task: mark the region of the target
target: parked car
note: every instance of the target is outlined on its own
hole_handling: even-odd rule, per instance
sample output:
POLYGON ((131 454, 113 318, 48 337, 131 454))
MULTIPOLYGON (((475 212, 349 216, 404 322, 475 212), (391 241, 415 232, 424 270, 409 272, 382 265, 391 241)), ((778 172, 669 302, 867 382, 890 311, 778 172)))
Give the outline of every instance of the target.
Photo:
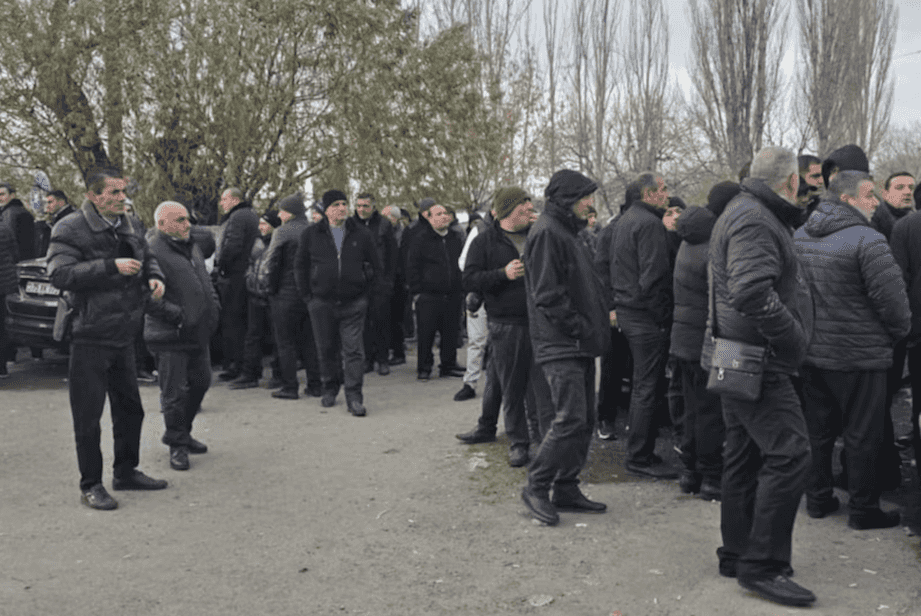
POLYGON ((19 293, 6 295, 7 313, 5 322, 7 335, 12 343, 17 346, 26 346, 34 349, 51 348, 67 349, 70 340, 55 342, 52 335, 58 301, 61 291, 51 283, 47 271, 47 259, 43 257, 17 263, 19 282, 19 293))

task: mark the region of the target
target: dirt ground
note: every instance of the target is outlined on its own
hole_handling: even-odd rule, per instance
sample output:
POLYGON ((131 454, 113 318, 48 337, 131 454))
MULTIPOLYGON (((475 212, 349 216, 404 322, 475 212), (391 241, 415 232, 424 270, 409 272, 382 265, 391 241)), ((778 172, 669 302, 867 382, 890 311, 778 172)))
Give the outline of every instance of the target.
MULTIPOLYGON (((679 493, 676 483, 637 479, 622 472, 624 440, 594 443, 583 489, 610 507, 605 515, 562 514, 559 527, 543 527, 527 517, 519 496, 526 472, 506 465, 507 442, 464 447, 453 436, 474 426, 481 400, 453 402, 459 378, 416 383, 414 358, 387 377, 366 376, 367 418, 350 417, 341 398, 333 409, 322 409, 317 398, 275 402, 264 389, 232 391, 217 382, 206 398, 194 432, 212 451, 193 458, 190 472, 170 471, 167 448, 158 442, 162 432, 157 386, 142 386, 146 415, 140 469, 170 481, 169 489, 154 493, 112 492, 121 506, 114 512, 93 511, 80 504, 64 362, 20 360, 0 388, 0 616, 75 615, 130 616, 531 614, 572 616, 735 615, 773 616, 800 611, 763 601, 718 575, 714 551, 719 544, 719 505, 679 493)), ((845 510, 821 521, 800 512, 794 537, 795 579, 819 596, 810 613, 826 615, 921 615, 921 552, 918 538, 906 528, 858 532, 847 528, 845 510)), ((908 482, 883 505, 916 507, 917 479, 907 471, 908 482)), ((107 486, 112 456, 109 415, 102 421, 107 486)), ((669 454, 670 442, 660 438, 660 453, 669 454)))

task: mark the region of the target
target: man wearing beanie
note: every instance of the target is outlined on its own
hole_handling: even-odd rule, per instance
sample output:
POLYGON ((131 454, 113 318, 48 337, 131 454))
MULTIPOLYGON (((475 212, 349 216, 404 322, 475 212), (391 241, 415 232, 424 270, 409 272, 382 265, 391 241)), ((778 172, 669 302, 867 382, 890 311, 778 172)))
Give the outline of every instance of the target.
MULTIPOLYGON (((521 259, 534 211, 530 196, 520 188, 503 188, 496 192, 493 203, 493 222, 474 238, 468 251, 463 274, 464 291, 480 293, 484 298, 487 317, 490 376, 494 375, 504 400, 505 412, 505 430, 510 442, 509 464, 514 467, 524 466, 528 462, 530 442, 524 397, 528 391, 538 390, 531 398, 536 401, 549 400, 549 391, 542 373, 535 362, 530 339, 523 263, 521 259)), ((476 428, 471 432, 457 437, 465 443, 495 441, 499 409, 485 397, 482 412, 476 428)))
POLYGON ((418 351, 417 378, 426 382, 430 377, 434 359, 432 352, 436 331, 441 334, 439 375, 443 377, 464 377, 464 370, 456 362, 463 296, 459 258, 464 243, 458 234, 449 231, 452 215, 445 207, 428 198, 420 202, 420 216, 408 250, 407 263, 407 281, 411 295, 419 295, 416 304, 418 351))
POLYGON ((322 406, 333 407, 340 386, 344 384, 347 409, 353 416, 360 417, 366 414, 363 398, 364 355, 363 330, 372 285, 382 280, 382 269, 372 233, 366 227, 349 216, 346 195, 339 190, 329 190, 322 197, 326 218, 306 228, 302 233, 296 256, 295 275, 299 294, 309 309, 322 375, 322 406))
POLYGON ((553 418, 540 417, 541 430, 550 423, 539 448, 529 467, 527 485, 522 492, 522 499, 533 517, 549 526, 559 522, 558 510, 600 513, 606 510, 606 505, 587 499, 580 490, 578 476, 586 462, 595 422, 595 358, 601 354, 608 339, 609 316, 599 291, 601 284, 595 273, 589 249, 576 236, 584 226, 597 184, 576 171, 562 170, 554 174, 545 190, 546 204, 545 211, 529 231, 524 250, 524 273, 530 336, 535 360, 541 367, 552 395, 553 418))
POLYGON ((669 204, 669 193, 663 177, 653 173, 643 173, 634 181, 639 197, 621 217, 610 237, 609 253, 611 257, 610 272, 613 304, 618 324, 629 343, 633 359, 633 386, 630 402, 626 469, 632 473, 667 479, 677 478, 678 473, 655 453, 657 432, 656 413, 665 406, 665 372, 673 310, 673 297, 670 240, 663 219, 669 204))
POLYGON ((272 237, 261 264, 259 273, 260 285, 265 288, 269 296, 281 382, 281 388, 270 394, 277 399, 298 399, 297 361, 299 354, 298 344, 304 345, 303 354, 307 377, 307 387, 305 391, 309 395, 319 395, 320 383, 320 371, 314 348, 313 336, 307 309, 299 292, 295 277, 295 259, 302 232, 308 225, 305 206, 301 195, 297 193, 283 198, 278 204, 281 226, 272 233, 272 237))

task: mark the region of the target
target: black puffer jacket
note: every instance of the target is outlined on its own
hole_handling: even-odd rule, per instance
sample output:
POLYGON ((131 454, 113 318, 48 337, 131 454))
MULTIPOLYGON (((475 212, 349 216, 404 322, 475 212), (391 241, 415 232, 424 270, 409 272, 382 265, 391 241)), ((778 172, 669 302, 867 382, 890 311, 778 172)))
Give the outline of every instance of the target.
POLYGON ((312 297, 340 301, 351 301, 369 293, 374 282, 381 278, 381 265, 372 234, 365 226, 350 217, 345 220, 341 255, 337 249, 327 218, 303 230, 295 258, 295 276, 300 296, 306 300, 312 297))
POLYGON ((509 262, 521 258, 517 249, 501 228, 499 221, 494 221, 473 239, 467 253, 463 277, 464 291, 483 294, 488 320, 500 323, 528 325, 527 301, 524 276, 513 281, 508 279, 505 269, 509 262))
POLYGON ((901 219, 913 211, 911 207, 905 208, 896 208, 884 200, 881 200, 879 205, 870 220, 870 226, 881 233, 885 238, 887 242, 890 241, 894 225, 901 219))
POLYGON ((225 217, 221 227, 221 239, 217 257, 216 268, 222 276, 241 278, 241 283, 249 263, 250 252, 254 243, 259 236, 259 216, 248 201, 243 201, 234 207, 225 217))
POLYGON ((904 282, 906 286, 912 318, 910 338, 910 344, 917 344, 921 339, 921 211, 915 211, 898 221, 894 226, 891 241, 891 249, 895 259, 901 270, 904 282))
POLYGON ((662 222, 664 211, 637 200, 619 218, 610 239, 609 255, 613 258, 610 266, 611 284, 615 309, 626 308, 643 311, 650 315, 657 325, 666 326, 671 322, 673 305, 672 260, 669 235, 662 222))
POLYGON ((595 272, 589 250, 577 236, 586 223, 574 215, 571 207, 582 198, 593 193, 598 188, 595 183, 577 172, 565 170, 556 173, 545 191, 547 201, 544 212, 530 230, 524 251, 525 279, 530 334, 536 361, 540 363, 562 359, 597 357, 603 353, 610 338, 610 322, 603 298, 602 285, 595 272))
POLYGON ((309 226, 305 214, 299 214, 273 231, 272 237, 260 264, 259 277, 259 287, 266 289, 269 295, 291 300, 300 298, 295 275, 295 266, 298 247, 304 229, 309 226))
MULTIPOLYGON (((776 194, 761 180, 749 178, 742 182, 742 192, 732 200, 714 226, 709 249, 709 265, 712 271, 716 305, 717 329, 720 337, 760 345, 770 345, 770 354, 766 367, 767 371, 795 374, 804 359, 812 333, 813 311, 810 289, 799 265, 792 237, 794 224, 801 219, 801 210, 776 194)), ((700 365, 709 371, 713 347, 711 335, 714 314, 710 314, 700 365)))
POLYGON ((407 283, 411 294, 426 294, 445 295, 462 293, 462 280, 458 262, 463 246, 463 239, 449 229, 444 237, 435 232, 426 218, 420 216, 418 220, 419 229, 412 237, 407 256, 407 283))
POLYGON ((892 365, 892 347, 909 333, 911 316, 901 272, 883 235, 870 227, 866 218, 852 206, 826 195, 803 227, 795 233, 794 240, 801 265, 812 283, 815 312, 814 332, 804 364, 824 369, 841 371, 886 370, 892 365))
POLYGON ((690 361, 700 361, 708 313, 709 299, 707 273, 709 242, 717 217, 707 208, 699 207, 689 207, 681 215, 677 223, 677 235, 683 239, 678 251, 674 271, 674 315, 671 336, 670 354, 680 359, 690 361))
POLYGON ((123 347, 133 344, 141 328, 145 304, 150 295, 149 278, 163 279, 163 275, 144 238, 142 226, 131 216, 121 215, 119 227, 114 228, 100 216, 92 202, 86 201, 81 208, 80 213, 66 217, 53 227, 48 256, 48 269, 52 284, 62 290, 72 292, 75 306, 73 337, 74 342, 111 347, 123 347), (115 262, 116 258, 134 258, 142 263, 142 270, 134 276, 124 276, 119 273, 115 262))
POLYGON ((187 242, 180 242, 160 232, 154 232, 150 240, 150 251, 156 258, 165 278, 166 292, 161 300, 148 301, 144 326, 144 338, 151 352, 170 350, 192 350, 205 347, 217 326, 219 315, 219 302, 212 282, 205 265, 203 253, 194 236, 187 242))
POLYGON ((19 260, 26 260, 34 258, 35 242, 34 227, 35 219, 18 198, 12 198, 4 207, 0 208, 0 224, 6 224, 14 234, 18 246, 19 260))

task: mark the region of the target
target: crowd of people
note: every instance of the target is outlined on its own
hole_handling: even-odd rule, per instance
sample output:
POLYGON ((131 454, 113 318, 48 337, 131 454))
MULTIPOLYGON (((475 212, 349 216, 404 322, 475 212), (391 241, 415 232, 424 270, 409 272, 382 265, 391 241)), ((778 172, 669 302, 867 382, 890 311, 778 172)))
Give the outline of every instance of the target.
POLYGON ((558 170, 545 188, 542 213, 522 187, 500 187, 485 212, 462 230, 450 208, 429 197, 418 202, 418 220, 392 204, 378 210, 373 193, 360 193, 351 213, 346 193, 330 189, 313 205, 294 193, 259 213, 240 188, 228 187, 219 199, 223 219, 216 237, 175 200, 158 205, 150 231, 126 211, 126 180, 118 170, 102 169, 87 175, 85 201, 75 209, 59 191, 48 194, 44 225, 36 225, 7 182, 0 185, 0 294, 16 292, 15 262, 47 253, 49 276, 72 309, 69 379, 82 502, 93 509, 114 510, 118 504, 104 487, 99 423, 107 395, 110 401, 115 447, 113 490, 159 490, 168 485, 137 470, 143 412, 138 387, 138 345, 155 357, 170 467, 183 472, 208 447, 192 436, 194 419, 212 382, 212 341, 218 337, 222 367, 217 377, 232 389, 267 388, 278 401, 301 397, 299 370, 306 371, 303 394, 333 408, 341 388, 351 416, 368 415, 362 390, 365 373, 389 376, 391 367, 407 363, 407 338, 417 341, 417 380, 432 379, 437 341, 439 377, 464 379, 454 400, 471 400, 482 377, 481 413, 475 428, 456 437, 467 444, 494 442, 502 413, 512 467, 528 466, 522 500, 533 519, 555 526, 562 512, 605 513, 606 504, 587 499, 578 486, 593 438, 617 440, 617 411, 623 409, 628 473, 675 481, 682 492, 721 502, 722 544, 717 551, 719 572, 760 595, 786 605, 810 605, 816 596, 791 580, 792 527, 804 492, 808 516, 821 519, 840 508, 835 482, 847 490, 848 525, 857 530, 895 527, 901 515, 880 508, 880 494, 900 482, 899 445, 909 444, 921 463, 921 344, 921 214, 915 212, 915 177, 904 171, 874 182, 865 154, 856 146, 844 146, 824 160, 772 146, 758 152, 738 182, 717 183, 703 206, 690 206, 671 194, 664 176, 644 172, 628 185, 621 210, 604 225, 597 224, 596 183, 578 171, 558 170), (760 383, 750 398, 735 390, 716 394, 714 379, 723 379, 725 340, 759 350, 760 383), (913 394, 912 433, 896 439, 890 410, 907 362, 913 394), (680 463, 676 469, 656 453, 660 429, 671 424, 680 463), (833 477, 833 455, 837 438, 843 437, 842 475, 833 477), (466 368, 457 362, 463 322, 467 332, 466 368))

